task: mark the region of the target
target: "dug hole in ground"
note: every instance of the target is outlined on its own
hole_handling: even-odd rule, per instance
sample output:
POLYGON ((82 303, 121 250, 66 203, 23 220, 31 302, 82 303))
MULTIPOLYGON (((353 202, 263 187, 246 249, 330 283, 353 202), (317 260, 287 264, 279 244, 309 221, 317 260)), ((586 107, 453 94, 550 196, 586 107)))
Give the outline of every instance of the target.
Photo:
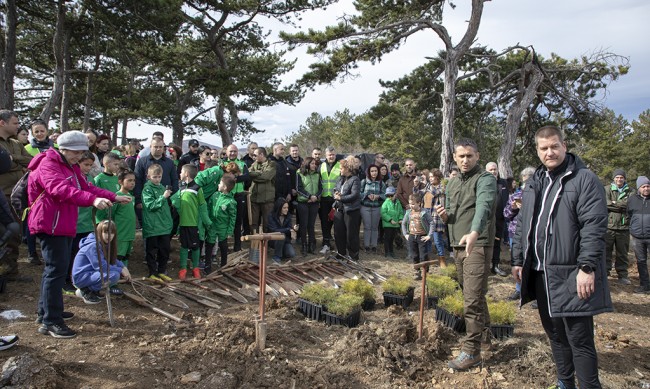
MULTIPOLYGON (((0 364, 3 368, 0 386, 24 388, 172 388, 180 386, 198 388, 539 388, 555 383, 555 371, 549 347, 536 311, 527 306, 518 311, 514 338, 493 342, 493 351, 483 353, 484 366, 465 373, 449 371, 446 362, 458 353, 460 335, 436 322, 434 310, 426 310, 424 318, 425 335, 418 341, 417 332, 420 286, 418 281, 414 301, 405 311, 396 306, 384 308, 379 284, 375 286, 377 303, 373 311, 363 312, 361 326, 351 329, 307 320, 297 309, 297 297, 267 298, 266 313, 267 330, 266 349, 259 351, 255 348, 255 319, 259 306, 257 300, 246 304, 226 299, 219 309, 206 308, 188 300, 189 310, 163 304, 157 306, 188 321, 190 325, 181 325, 123 298, 112 298, 116 326, 110 327, 105 303, 90 306, 74 296, 65 296, 65 308, 76 315, 68 324, 79 333, 75 339, 61 340, 38 334, 34 319, 43 268, 26 263, 26 254, 21 246, 20 274, 33 277, 31 282, 10 283, 0 297, 1 310, 18 310, 26 317, 0 320, 1 335, 16 334, 20 336, 19 345, 0 353, 0 364)), ((622 286, 609 278, 616 313, 598 315, 595 320, 601 382, 605 388, 650 388, 650 295, 632 294, 633 287, 639 283, 635 264, 629 268, 633 286, 622 286)), ((413 270, 404 250, 397 250, 397 260, 384 258, 382 254, 361 254, 361 262, 384 276, 395 275, 412 277, 413 270)), ((496 299, 504 299, 515 290, 511 277, 489 276, 489 295, 496 299)), ((130 262, 131 271, 136 279, 147 275, 141 239, 138 235, 130 262)), ((173 240, 169 274, 176 278, 178 270, 178 240, 173 240)), ((502 252, 502 269, 509 271, 509 252, 505 248, 502 252)), ((303 259, 299 254, 293 263, 313 259, 321 255, 310 255, 303 259)), ((630 262, 635 263, 634 256, 630 253, 630 262)))

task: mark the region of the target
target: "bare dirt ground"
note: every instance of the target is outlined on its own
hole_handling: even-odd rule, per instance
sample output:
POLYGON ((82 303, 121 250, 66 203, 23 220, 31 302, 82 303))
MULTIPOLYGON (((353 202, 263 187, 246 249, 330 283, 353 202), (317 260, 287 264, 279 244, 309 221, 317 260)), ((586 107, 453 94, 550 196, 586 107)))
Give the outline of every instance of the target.
MULTIPOLYGON (((21 273, 35 278, 32 282, 9 284, 5 293, 0 295, 1 308, 20 310, 26 317, 14 320, 0 319, 1 335, 13 333, 20 335, 20 343, 12 349, 0 352, 0 365, 4 365, 1 386, 21 388, 168 388, 180 386, 202 388, 542 388, 555 382, 555 373, 548 344, 536 311, 527 306, 518 311, 514 338, 494 342, 493 350, 484 354, 483 368, 463 373, 450 371, 445 363, 458 353, 460 335, 435 322, 433 309, 425 313, 425 337, 416 339, 420 290, 416 289, 414 301, 406 311, 396 307, 384 308, 380 288, 376 286, 377 304, 374 310, 363 313, 361 326, 353 329, 306 320, 297 310, 296 297, 270 298, 267 305, 268 336, 265 350, 257 351, 254 345, 257 302, 245 304, 225 299, 221 309, 209 309, 188 301, 189 311, 166 305, 160 307, 187 320, 191 325, 180 325, 122 298, 113 298, 116 327, 109 327, 105 304, 87 305, 74 296, 65 296, 66 309, 76 314, 68 324, 79 334, 72 340, 61 340, 38 334, 34 323, 41 267, 20 263, 21 273)), ((599 355, 601 381, 606 388, 650 388, 650 295, 633 295, 633 286, 621 286, 609 278, 616 312, 596 317, 596 343, 599 355)), ((380 255, 362 254, 361 262, 384 275, 400 274, 411 277, 412 270, 402 249, 397 260, 389 260, 380 255)), ((506 298, 514 289, 511 278, 490 276, 489 294, 498 299, 506 298)), ((146 275, 141 244, 137 244, 129 266, 135 277, 146 275)), ((639 285, 634 264, 630 269, 633 284, 639 285)), ((503 268, 508 270, 508 250, 503 250, 503 268)), ((176 274, 177 260, 173 254, 170 274, 176 274)))

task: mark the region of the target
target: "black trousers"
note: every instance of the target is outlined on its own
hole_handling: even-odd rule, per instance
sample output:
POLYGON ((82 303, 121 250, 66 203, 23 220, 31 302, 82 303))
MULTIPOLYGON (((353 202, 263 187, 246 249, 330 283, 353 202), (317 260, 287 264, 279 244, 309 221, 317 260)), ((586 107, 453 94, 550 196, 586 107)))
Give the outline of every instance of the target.
POLYGON ((146 237, 146 260, 149 272, 149 275, 165 274, 166 272, 167 264, 169 260, 170 244, 170 235, 161 235, 157 236, 146 237))
POLYGON ((581 389, 596 388, 601 388, 598 376, 598 366, 597 355, 594 342, 594 335, 593 316, 551 318, 549 314, 548 301, 548 295, 546 290, 543 272, 532 272, 530 281, 534 281, 539 313, 542 324, 549 339, 553 356, 556 366, 558 379, 569 389, 575 388, 574 376, 576 375, 581 389))
POLYGON ((334 199, 331 197, 322 197, 320 203, 319 212, 319 216, 321 224, 323 240, 323 245, 327 245, 330 246, 330 242, 332 238, 331 229, 332 231, 333 222, 329 220, 328 216, 334 202, 334 199))
POLYGON ((250 227, 248 222, 248 218, 247 197, 245 193, 238 193, 234 195, 234 197, 237 203, 237 209, 235 222, 234 235, 233 233, 234 244, 233 251, 241 251, 241 235, 250 235, 250 227))
POLYGON ((343 255, 349 255, 352 259, 357 260, 359 259, 359 248, 360 244, 359 235, 361 220, 361 216, 360 209, 346 212, 335 212, 334 223, 334 233, 337 252, 343 255))
POLYGON ((319 204, 317 202, 307 203, 298 202, 296 210, 300 220, 299 227, 299 236, 303 245, 311 243, 315 245, 316 240, 315 233, 315 223, 319 208, 319 204))
POLYGON ((387 255, 391 254, 394 255, 394 239, 397 234, 399 230, 399 228, 384 228, 384 253, 387 255))

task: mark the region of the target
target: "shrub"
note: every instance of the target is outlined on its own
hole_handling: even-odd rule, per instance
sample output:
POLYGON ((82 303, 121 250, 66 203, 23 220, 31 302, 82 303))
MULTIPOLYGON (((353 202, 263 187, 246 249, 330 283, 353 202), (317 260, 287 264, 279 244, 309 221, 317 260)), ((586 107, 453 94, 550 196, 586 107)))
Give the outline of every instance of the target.
POLYGON ((464 299, 462 291, 459 290, 454 293, 447 296, 439 300, 438 306, 457 316, 463 316, 464 312, 464 299))
POLYGON ((410 279, 394 276, 390 276, 387 280, 383 282, 382 286, 385 293, 386 292, 392 294, 403 296, 407 295, 409 290, 413 287, 410 279))
POLYGON ((445 267, 440 269, 442 275, 445 276, 449 277, 455 280, 458 280, 458 276, 456 267, 454 264, 450 264, 445 267))
POLYGON ((458 288, 458 283, 450 277, 446 276, 440 276, 434 275, 427 278, 426 284, 428 291, 428 295, 431 296, 442 298, 449 295, 454 293, 458 288))
POLYGON ((337 291, 331 287, 320 284, 313 283, 315 284, 306 284, 303 288, 302 292, 300 296, 303 299, 311 302, 315 304, 323 305, 327 305, 335 299, 337 295, 337 291))
POLYGON ((344 293, 337 296, 332 302, 327 305, 327 311, 338 316, 347 316, 356 311, 360 309, 362 304, 364 300, 363 297, 353 293, 344 293))
POLYGON ((362 279, 349 279, 342 283, 341 287, 344 292, 349 293, 355 294, 362 297, 364 301, 370 301, 375 299, 375 292, 372 286, 366 281, 362 279))
POLYGON ((514 324, 516 315, 516 310, 515 303, 511 302, 503 301, 492 301, 488 300, 488 308, 490 316, 490 320, 491 324, 496 325, 510 325, 514 324))

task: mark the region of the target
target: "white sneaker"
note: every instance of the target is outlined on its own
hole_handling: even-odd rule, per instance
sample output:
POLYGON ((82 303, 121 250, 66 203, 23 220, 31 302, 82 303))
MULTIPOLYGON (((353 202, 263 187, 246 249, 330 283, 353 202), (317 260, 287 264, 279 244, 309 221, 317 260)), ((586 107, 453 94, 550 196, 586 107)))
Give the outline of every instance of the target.
POLYGON ((325 254, 329 252, 330 250, 330 249, 329 245, 323 245, 322 249, 320 251, 321 254, 325 254))

